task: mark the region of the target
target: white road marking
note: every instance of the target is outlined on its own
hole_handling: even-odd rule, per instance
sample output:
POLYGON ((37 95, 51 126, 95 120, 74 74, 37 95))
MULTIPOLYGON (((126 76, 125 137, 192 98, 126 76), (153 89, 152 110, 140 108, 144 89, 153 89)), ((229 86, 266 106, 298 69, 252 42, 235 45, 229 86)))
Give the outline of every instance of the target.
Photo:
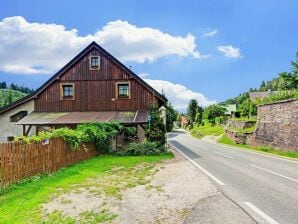
POLYGON ((270 157, 275 159, 287 161, 287 162, 298 163, 298 161, 297 161, 290 159, 280 157, 272 155, 268 154, 270 153, 262 152, 258 152, 251 149, 242 148, 237 146, 232 146, 222 143, 217 143, 209 142, 214 145, 221 146, 229 150, 234 149, 238 151, 241 151, 245 153, 245 152, 259 155, 261 156, 270 157))
POLYGON ((254 205, 252 203, 248 202, 244 202, 245 205, 247 206, 256 213, 264 219, 270 224, 279 224, 279 223, 265 213, 254 205))
POLYGON ((257 168, 272 174, 282 177, 295 182, 298 183, 298 180, 291 178, 281 174, 277 173, 261 167, 251 164, 249 165, 256 168, 257 168))
POLYGON ((235 158, 232 157, 218 152, 214 152, 214 153, 228 158, 233 159, 235 158))
POLYGON ((174 147, 176 150, 177 151, 181 154, 187 159, 195 166, 198 168, 212 179, 220 185, 224 186, 225 184, 221 181, 206 170, 202 167, 199 165, 194 161, 186 155, 176 147, 172 144, 170 143, 172 147, 174 147))

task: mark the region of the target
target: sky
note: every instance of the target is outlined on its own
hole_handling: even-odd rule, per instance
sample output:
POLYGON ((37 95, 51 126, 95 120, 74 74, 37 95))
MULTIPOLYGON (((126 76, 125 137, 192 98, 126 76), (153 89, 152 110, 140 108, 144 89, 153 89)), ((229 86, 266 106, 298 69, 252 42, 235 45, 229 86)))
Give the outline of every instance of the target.
POLYGON ((262 80, 270 80, 281 72, 290 70, 290 61, 295 59, 295 54, 298 48, 298 2, 294 0, 192 0, 175 1, 159 0, 144 1, 136 0, 109 1, 93 0, 63 0, 40 1, 36 0, 12 0, 6 1, 0 0, 0 81, 12 82, 32 88, 37 88, 46 81, 57 71, 91 42, 95 41, 108 51, 159 91, 163 91, 176 109, 183 111, 187 106, 188 101, 194 97, 203 107, 236 96, 252 87, 258 87, 262 80))

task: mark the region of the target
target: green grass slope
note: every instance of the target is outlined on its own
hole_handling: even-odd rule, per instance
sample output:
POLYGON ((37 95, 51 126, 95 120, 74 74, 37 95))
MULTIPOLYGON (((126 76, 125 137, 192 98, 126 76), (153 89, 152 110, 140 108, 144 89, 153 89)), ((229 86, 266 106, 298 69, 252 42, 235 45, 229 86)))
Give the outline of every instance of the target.
POLYGON ((4 107, 15 101, 16 101, 26 96, 27 94, 14 90, 6 89, 0 89, 0 108, 3 107, 4 107))

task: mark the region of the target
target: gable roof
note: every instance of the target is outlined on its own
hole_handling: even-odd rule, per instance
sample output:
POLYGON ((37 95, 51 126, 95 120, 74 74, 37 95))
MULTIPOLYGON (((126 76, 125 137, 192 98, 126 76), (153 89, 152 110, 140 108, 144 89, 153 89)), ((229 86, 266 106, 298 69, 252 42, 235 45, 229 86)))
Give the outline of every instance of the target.
POLYGON ((126 72, 134 78, 142 85, 149 90, 153 92, 153 94, 157 97, 163 102, 167 102, 167 98, 161 94, 152 87, 137 75, 118 60, 94 41, 90 44, 84 49, 76 56, 63 67, 47 81, 33 93, 23 98, 18 100, 7 106, 0 109, 0 114, 1 114, 13 108, 29 101, 35 98, 45 89, 49 86, 62 75, 87 54, 90 50, 94 48, 96 49, 106 57, 126 72))

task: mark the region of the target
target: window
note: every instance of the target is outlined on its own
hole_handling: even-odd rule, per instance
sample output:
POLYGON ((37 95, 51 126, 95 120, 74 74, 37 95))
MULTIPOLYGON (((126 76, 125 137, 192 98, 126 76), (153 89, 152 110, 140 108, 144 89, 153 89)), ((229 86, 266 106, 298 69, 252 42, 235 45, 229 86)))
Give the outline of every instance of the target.
POLYGON ((61 87, 61 99, 66 99, 67 101, 67 99, 71 100, 74 99, 74 84, 70 83, 72 84, 62 84, 61 87))
POLYGON ((98 56, 91 56, 89 60, 89 64, 90 70, 98 70, 100 67, 100 57, 98 56))
POLYGON ((130 84, 128 83, 117 83, 117 98, 129 98, 130 96, 130 84))
POLYGON ((13 136, 8 136, 7 139, 8 142, 10 142, 14 141, 15 137, 13 136))
POLYGON ((28 111, 21 111, 11 116, 10 117, 10 121, 13 122, 17 122, 23 118, 28 115, 28 111))

